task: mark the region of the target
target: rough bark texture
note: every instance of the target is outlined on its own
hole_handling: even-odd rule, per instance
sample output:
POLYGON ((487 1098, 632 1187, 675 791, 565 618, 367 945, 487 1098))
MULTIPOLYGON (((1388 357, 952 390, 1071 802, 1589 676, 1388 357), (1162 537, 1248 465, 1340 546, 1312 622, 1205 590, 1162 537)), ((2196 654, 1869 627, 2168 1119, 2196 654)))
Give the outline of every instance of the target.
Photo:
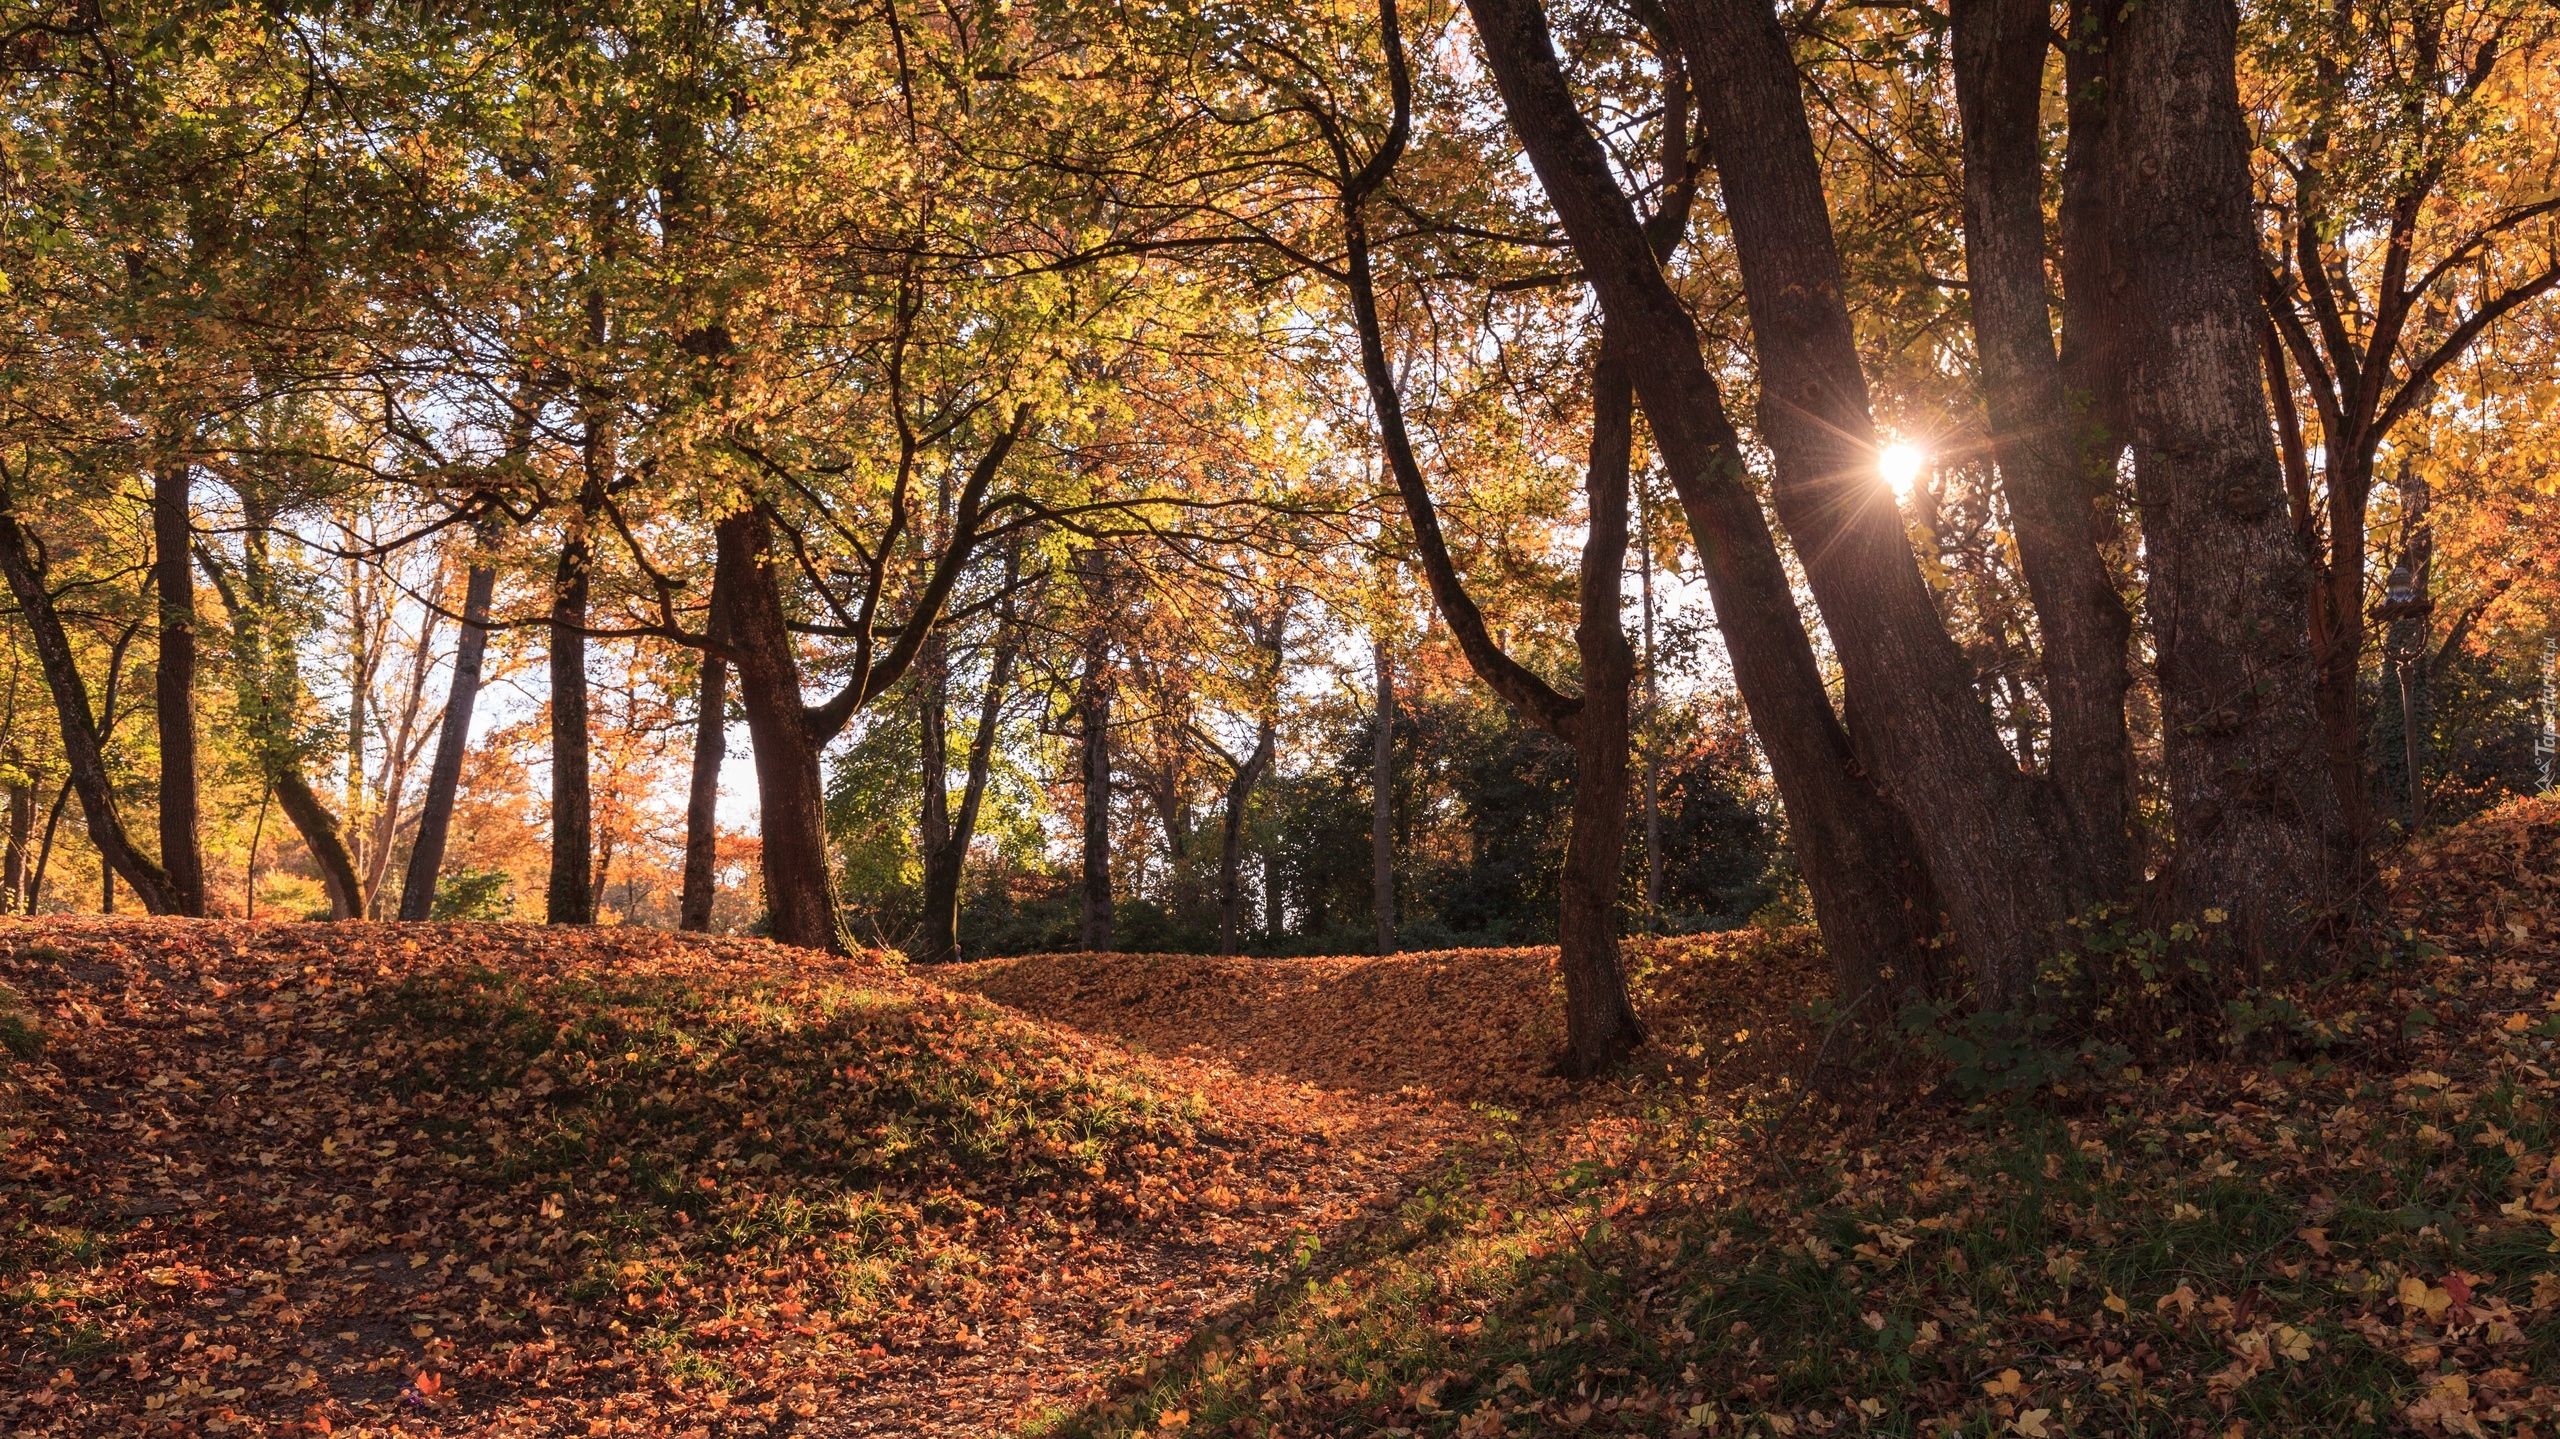
POLYGON ((116 808, 94 711, 66 631, 35 567, 33 548, 14 515, 0 507, 0 565, 32 639, 53 700, 71 782, 79 796, 90 837, 111 872, 121 875, 153 915, 181 914, 180 894, 160 866, 135 846, 116 808))
POLYGON ((1963 128, 1963 205, 1968 293, 1994 450, 2040 632, 2046 696, 2051 716, 2049 771, 2070 824, 2074 908, 2127 894, 2140 876, 2131 818, 2131 746, 2124 710, 2131 617, 2105 565, 2076 422, 2056 350, 2046 280, 2040 109, 2051 19, 2045 0, 1956 0, 1952 10, 1955 84, 1963 128))
POLYGON ((404 880, 398 916, 402 921, 424 921, 432 912, 434 894, 448 842, 454 806, 482 676, 495 578, 494 566, 474 564, 468 572, 460 639, 440 730, 404 880))
POLYGON ((820 759, 824 739, 815 732, 802 697, 799 674, 775 567, 770 519, 760 507, 748 507, 718 521, 715 585, 728 601, 714 643, 727 650, 736 670, 741 703, 746 713, 759 785, 763 874, 769 931, 778 942, 835 952, 845 949, 836 921, 832 871, 827 850, 820 759))
POLYGON ((155 681, 155 703, 160 753, 158 829, 162 864, 182 915, 203 917, 206 903, 204 865, 200 834, 200 793, 195 696, 198 622, 192 556, 191 491, 192 467, 180 460, 163 465, 153 489, 154 579, 158 597, 159 639, 155 681))
POLYGON ((1386 955, 1396 953, 1396 898, 1394 865, 1393 796, 1393 735, 1396 704, 1391 652, 1383 638, 1373 648, 1375 683, 1372 759, 1372 797, 1373 903, 1377 954, 1386 955))
POLYGON ((1691 529, 1737 683, 1779 788, 1825 943, 1850 1003, 1921 981, 1938 906, 1919 864, 1917 841, 1863 770, 1829 701, 1781 559, 1747 479, 1742 453, 1687 311, 1665 282, 1643 229, 1564 84, 1542 13, 1533 0, 1468 0, 1511 120, 1613 325, 1622 328, 1631 378, 1691 529))
POLYGON ((1899 509, 1876 467, 1878 445, 1799 79, 1785 34, 1767 0, 1677 0, 1667 7, 1696 76, 1744 285, 1761 382, 1760 428, 1774 459, 1772 491, 1840 659, 1854 741, 1919 837, 1928 869, 1973 968, 1976 1004, 1995 1011, 2022 1007, 2069 914, 2068 887, 2056 882, 2072 860, 2048 790, 2020 771, 1977 692, 1975 672, 1944 627, 1910 547, 1899 509))
MULTIPOLYGON (((591 924, 594 920, 594 870, 590 764, 589 701, 585 638, 592 558, 584 523, 595 507, 583 503, 557 561, 548 630, 549 724, 551 747, 551 827, 550 873, 546 891, 546 923, 591 924)), ((602 488, 591 475, 587 485, 600 501, 602 488)))
POLYGON ((2239 948, 2262 962, 2300 955, 2353 852, 2322 757, 2309 638, 2310 567, 2294 541, 2261 382, 2260 266, 2250 205, 2249 146, 2234 81, 2236 15, 2224 0, 2164 0, 2115 14, 2104 40, 2106 112, 2097 148, 2110 219, 2109 316, 2143 516, 2164 733, 2164 769, 2178 849, 2165 898, 2185 917, 2222 908, 2239 948))
POLYGON ((706 655, 701 662, 696 726, 688 800, 679 928, 693 933, 709 930, 716 890, 717 805, 720 776, 726 753, 726 701, 728 666, 721 658, 706 655))
POLYGON ((339 819, 312 790, 297 764, 285 763, 276 769, 271 780, 277 802, 303 839, 320 871, 333 920, 353 920, 362 914, 362 890, 353 855, 346 844, 339 819))
POLYGON ((1586 479, 1588 527, 1581 563, 1577 643, 1583 679, 1582 703, 1570 732, 1578 763, 1560 897, 1559 964, 1566 995, 1569 1073, 1581 1078, 1607 1071, 1642 1043, 1644 1034, 1627 994, 1620 957, 1618 910, 1629 794, 1629 742, 1634 653, 1620 626, 1619 611, 1626 551, 1634 401, 1620 344, 1605 334, 1592 382, 1592 434, 1586 479))

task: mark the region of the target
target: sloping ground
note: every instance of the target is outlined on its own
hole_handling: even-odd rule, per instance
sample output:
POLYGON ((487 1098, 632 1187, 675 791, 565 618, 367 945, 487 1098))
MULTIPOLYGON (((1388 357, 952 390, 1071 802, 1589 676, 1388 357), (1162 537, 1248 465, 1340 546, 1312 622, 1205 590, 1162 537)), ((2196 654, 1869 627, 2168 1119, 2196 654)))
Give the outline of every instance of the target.
POLYGON ((761 944, 511 927, 12 921, 0 925, 8 1069, 0 1072, 0 1421, 23 1433, 986 1433, 1086 1394, 1098 1374, 1169 1347, 1366 1204, 1395 1201, 1447 1129, 1434 1111, 1237 1078, 1221 1086, 951 994, 876 956, 840 961, 761 944))
MULTIPOLYGON (((1258 959, 1176 955, 1059 954, 941 967, 935 980, 1154 1054, 1207 1064, 1217 1071, 1282 1079, 1335 1091, 1520 1107, 1557 1105, 1576 1092, 1549 1072, 1563 1042, 1561 990, 1553 947, 1416 953, 1383 958, 1258 959)), ((1632 995, 1663 1055, 1706 1060, 1726 1079, 1783 1066, 1802 1037, 1784 1022, 1794 1008, 1829 989, 1810 929, 1775 934, 1753 931, 1628 945, 1632 995)))
POLYGON ((2256 996, 2163 1073, 2128 1068, 2092 1086, 2022 1104, 1929 1083, 1855 1093, 1853 1109, 1715 1069, 1640 1077, 1617 1102, 1493 1134, 1406 1206, 1119 1393, 1048 1425, 1052 1436, 1647 1433, 1672 1435, 2259 1436, 2314 1434, 2552 1435, 2560 1413, 2560 802, 2518 802, 2434 841, 2388 874, 2397 926, 2329 983, 2256 996))

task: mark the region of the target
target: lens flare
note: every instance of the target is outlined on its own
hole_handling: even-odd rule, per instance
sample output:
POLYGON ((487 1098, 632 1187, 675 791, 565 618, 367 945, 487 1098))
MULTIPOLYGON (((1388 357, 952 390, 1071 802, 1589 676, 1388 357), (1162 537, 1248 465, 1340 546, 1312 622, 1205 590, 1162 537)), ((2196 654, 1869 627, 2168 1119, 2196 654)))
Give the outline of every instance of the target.
POLYGON ((1898 441, 1886 446, 1878 455, 1878 469, 1899 500, 1907 499, 1927 461, 1926 453, 1916 445, 1898 441))

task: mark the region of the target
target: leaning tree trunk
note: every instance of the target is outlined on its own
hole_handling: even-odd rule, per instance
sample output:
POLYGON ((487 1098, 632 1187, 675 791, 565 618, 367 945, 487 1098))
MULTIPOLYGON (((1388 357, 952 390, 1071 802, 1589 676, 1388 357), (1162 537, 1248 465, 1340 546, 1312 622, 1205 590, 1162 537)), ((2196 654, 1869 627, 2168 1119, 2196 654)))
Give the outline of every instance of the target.
POLYGON ((778 942, 839 953, 846 947, 838 928, 826 830, 820 757, 823 745, 810 724, 774 564, 771 521, 763 509, 751 506, 721 519, 716 526, 717 572, 714 583, 728 602, 715 639, 732 658, 752 743, 761 808, 762 866, 769 933, 778 942))
POLYGON ((2093 499, 2082 459, 2084 422, 2067 398, 2047 300, 2041 107, 2051 18, 2046 0, 1956 0, 1952 11, 1956 91, 1963 124, 1963 206, 1968 295, 1995 454, 2038 624, 2051 720, 2050 774, 2064 806, 2084 882, 2071 897, 2076 907, 2126 895, 2139 877, 2131 808, 2131 747, 2124 709, 2132 619, 2103 561, 2093 499))
POLYGON ((2236 13, 2220 0, 2162 0, 2114 13, 2104 40, 2106 108, 2097 154, 2110 216, 2109 312, 2142 511, 2164 735, 2163 765, 2178 848, 2164 897, 2183 917, 2225 911, 2232 943, 2258 964, 2302 955, 2354 858, 2322 754, 2309 633, 2312 575, 2293 535, 2261 381, 2261 271, 2251 210, 2250 145, 2235 85, 2236 13))
POLYGON ((8 803, 5 859, 0 859, 0 914, 19 913, 26 894, 29 864, 29 845, 32 835, 35 804, 35 787, 31 777, 24 777, 7 786, 8 803))
POLYGON ((1973 966, 1976 1004, 1998 1012, 2029 1003, 2038 966, 2062 938, 2077 863, 2047 789, 2020 771, 1980 698, 1973 668, 1945 629, 1911 549, 1899 509, 1876 467, 1877 442, 1802 89, 1785 33, 1767 0, 1675 0, 1668 10, 1696 73, 1749 309, 1761 384, 1760 429, 1774 459, 1772 492, 1840 659, 1853 737, 1920 838, 1930 874, 1973 966))
MULTIPOLYGON (((961 803, 941 823, 939 843, 928 845, 925 853, 923 933, 918 946, 919 958, 929 963, 962 958, 957 932, 967 860, 987 788, 1018 641, 1009 613, 1000 617, 989 660, 990 667, 967 757, 961 803)), ((942 789, 946 772, 934 766, 947 763, 947 740, 939 733, 947 713, 945 702, 936 699, 928 716, 926 799, 929 818, 938 797, 947 809, 947 792, 942 789)), ((933 656, 936 676, 948 676, 939 653, 933 656)), ((1010 560, 1006 583, 1010 586, 1014 577, 1010 560)))
POLYGON ((495 579, 495 567, 483 564, 469 568, 459 646, 438 740, 438 748, 430 770, 398 910, 399 919, 413 922, 428 919, 448 842, 458 786, 481 682, 495 579))
POLYGON ((704 655, 700 669, 698 706, 688 801, 679 929, 690 932, 708 932, 716 893, 717 805, 721 770, 725 759, 727 664, 718 656, 704 655))
POLYGON ((160 756, 158 824, 162 863, 182 914, 202 918, 206 908, 205 870, 200 835, 200 792, 195 697, 197 665, 197 624, 192 555, 191 492, 192 467, 180 459, 163 464, 154 487, 151 505, 154 535, 154 573, 160 624, 155 690, 160 756))
POLYGON ((51 596, 35 568, 31 543, 12 512, 0 507, 0 565, 30 632, 53 700, 71 782, 79 795, 90 836, 109 871, 122 875, 151 914, 168 915, 183 913, 182 896, 159 865, 135 847, 117 810, 87 687, 51 596))
POLYGON ((1619 914, 1629 790, 1630 709, 1635 657, 1618 621, 1626 550, 1634 397, 1618 345, 1605 329, 1593 379, 1593 429, 1586 481, 1587 535, 1581 565, 1577 644, 1582 670, 1582 701, 1572 732, 1577 768, 1559 912, 1559 964, 1567 1001, 1568 1071, 1577 1078, 1609 1070, 1642 1042, 1644 1034, 1627 995, 1620 955, 1619 914))
POLYGON ((1802 871, 1845 1004, 1925 984, 1938 905, 1919 862, 1917 840, 1859 762, 1825 688, 1784 567, 1763 515, 1718 386, 1700 354, 1694 321, 1662 276, 1651 245, 1566 87, 1541 10, 1532 0, 1468 0, 1508 114, 1612 323, 1622 328, 1631 378, 1689 524, 1742 697, 1781 794, 1802 871))

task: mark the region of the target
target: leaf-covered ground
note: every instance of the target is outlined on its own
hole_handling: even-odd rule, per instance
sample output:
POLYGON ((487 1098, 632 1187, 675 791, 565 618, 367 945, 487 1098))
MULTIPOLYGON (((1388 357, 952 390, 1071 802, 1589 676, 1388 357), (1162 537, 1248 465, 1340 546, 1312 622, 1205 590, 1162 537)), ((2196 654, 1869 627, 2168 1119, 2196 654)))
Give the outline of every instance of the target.
POLYGON ((1714 1061, 1706 1025, 1606 1104, 1495 1125, 1409 1203, 1117 1392, 1048 1426, 1053 1435, 1677 1435, 2254 1436, 2306 1434, 2553 1435, 2560 1415, 2560 801, 2521 801, 2440 839, 2390 871, 2394 934, 2343 979, 2287 995, 2296 1006, 2206 1058, 2025 1104, 1966 1100, 1922 1076, 1851 1111, 1714 1061))
POLYGON ((758 943, 704 943, 632 931, 87 921, 0 926, 9 1064, 0 1098, 0 1422, 30 1433, 344 1433, 391 1429, 525 1433, 987 1433, 1078 1398, 1112 1366, 1172 1347, 1306 1243, 1374 1201, 1393 1202, 1449 1124, 1430 1108, 1237 1079, 1217 1087, 920 981, 878 956, 839 962, 758 943))
POLYGON ((0 926, 0 1421, 31 1433, 1387 1435, 2259 1435, 2406 1432, 2547 1439, 2560 1425, 2560 802, 2518 804, 2432 843, 2390 873, 2396 939, 2209 1057, 2025 1103, 1974 1101, 1920 1066, 1846 1110, 1799 1082, 1828 1039, 1810 935, 1749 933, 1635 947, 1636 996, 1656 1043, 1617 1081, 1571 1088, 1545 1076, 1558 1031, 1551 952, 1516 950, 1312 962, 1075 954, 911 973, 895 962, 618 931, 43 921, 0 926))

